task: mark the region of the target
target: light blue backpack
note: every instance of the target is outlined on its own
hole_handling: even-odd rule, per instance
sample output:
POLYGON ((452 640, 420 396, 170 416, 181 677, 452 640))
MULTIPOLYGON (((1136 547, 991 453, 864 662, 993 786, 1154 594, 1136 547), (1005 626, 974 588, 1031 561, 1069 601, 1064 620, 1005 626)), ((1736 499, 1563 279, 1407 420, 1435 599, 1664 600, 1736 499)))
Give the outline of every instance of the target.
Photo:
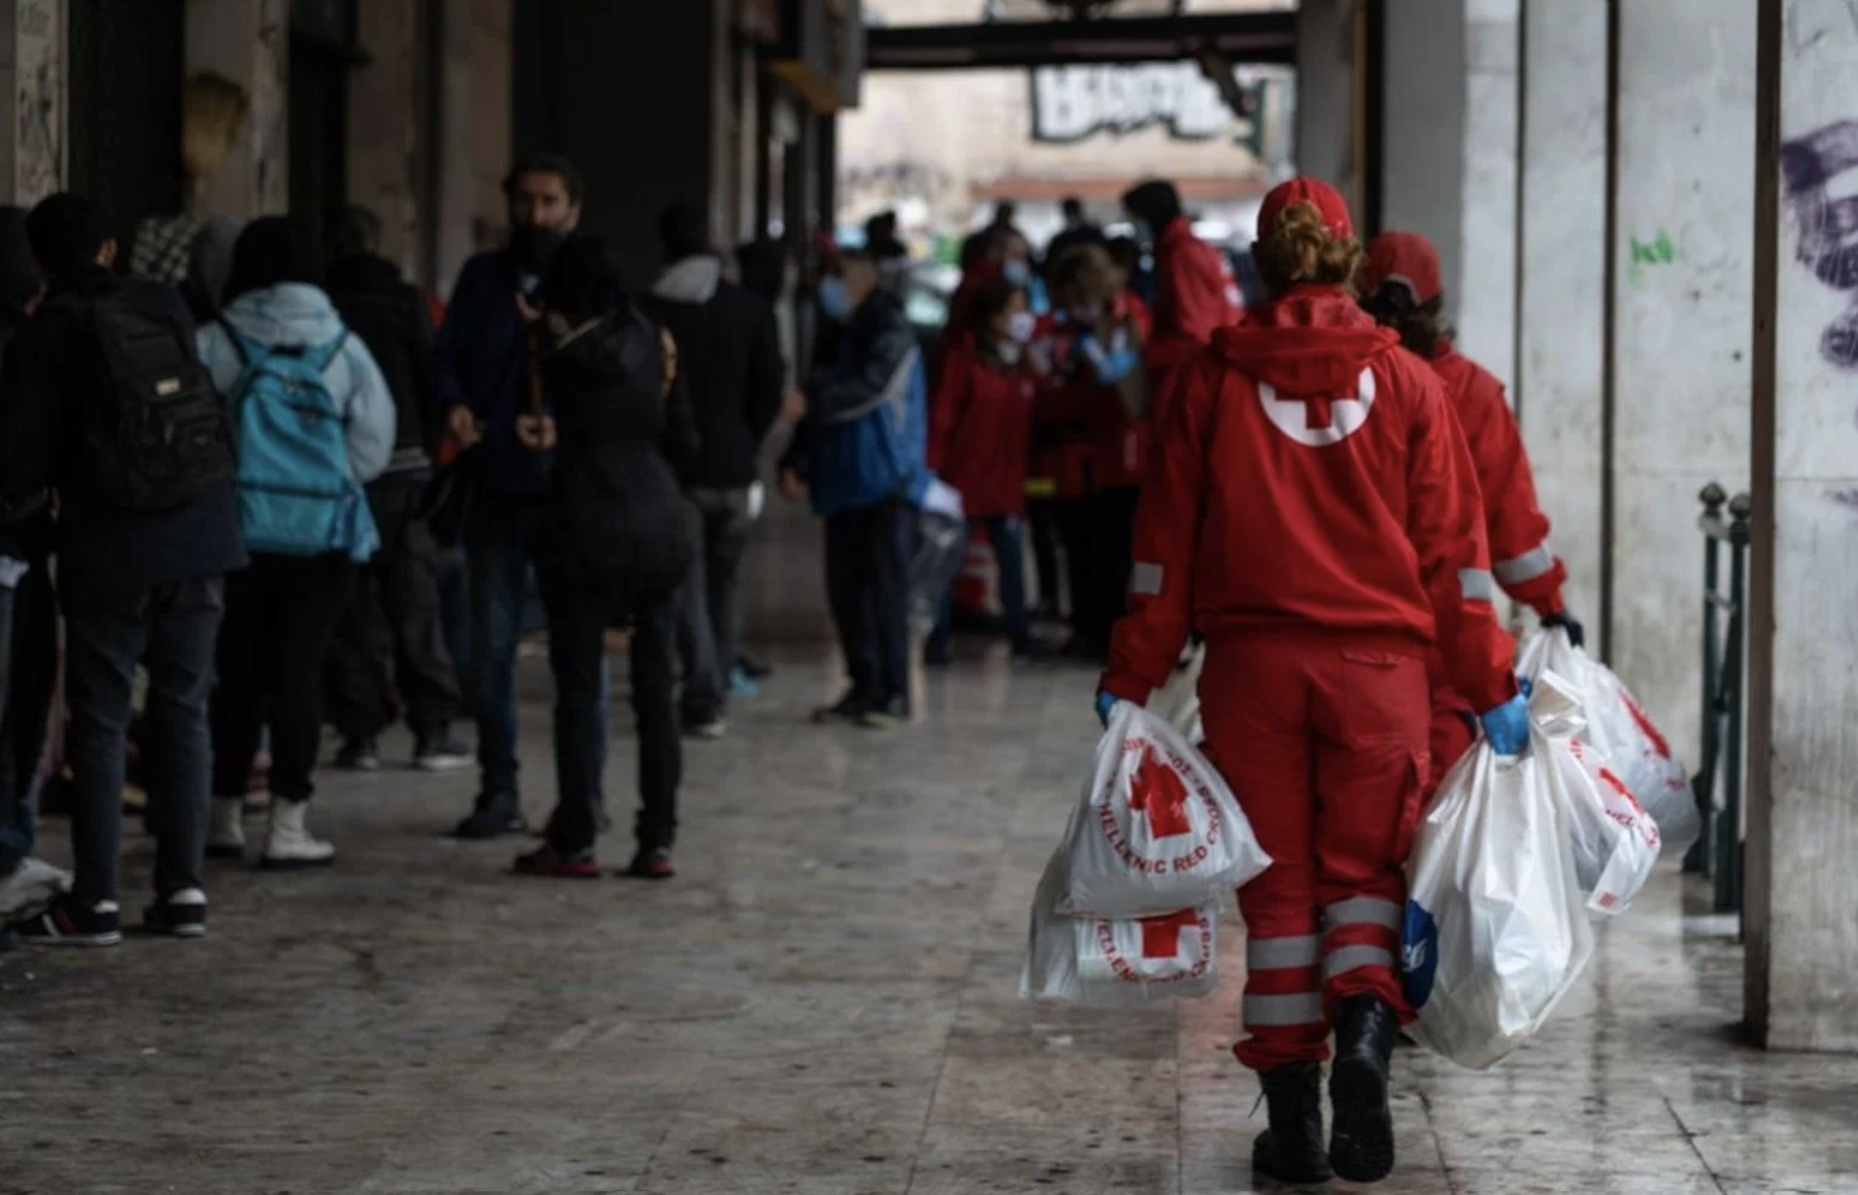
POLYGON ((327 386, 326 371, 347 342, 347 331, 323 347, 266 347, 224 325, 244 365, 232 397, 238 430, 237 453, 241 531, 249 552, 305 558, 339 551, 358 563, 370 559, 379 547, 379 537, 363 487, 351 476, 346 418, 327 386))

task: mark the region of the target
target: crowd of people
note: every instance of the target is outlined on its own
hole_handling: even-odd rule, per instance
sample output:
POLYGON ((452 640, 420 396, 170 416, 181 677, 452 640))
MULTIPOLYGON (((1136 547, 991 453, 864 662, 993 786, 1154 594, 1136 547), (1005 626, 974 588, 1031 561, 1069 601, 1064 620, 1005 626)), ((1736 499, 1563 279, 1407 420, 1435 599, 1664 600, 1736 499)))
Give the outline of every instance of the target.
MULTIPOLYGON (((624 627, 639 751, 632 877, 671 878, 685 740, 726 735, 730 698, 753 687, 739 647, 739 570, 762 500, 759 460, 777 423, 796 420, 777 483, 823 518, 826 591, 850 683, 816 718, 885 730, 910 721, 912 558, 931 489, 958 492, 967 528, 993 551, 1003 623, 1017 660, 1048 657, 1036 606, 1068 623, 1064 653, 1103 667, 1097 713, 1163 688, 1192 639, 1206 646, 1201 705, 1208 757, 1230 782, 1273 866, 1240 893, 1249 960, 1239 1061, 1261 1073, 1271 1126, 1253 1151, 1258 1171, 1290 1182, 1383 1178, 1394 1159, 1387 1079, 1396 1029, 1412 1015, 1401 989, 1402 869, 1423 800, 1480 732, 1501 752, 1525 750, 1529 726, 1499 592, 1580 638, 1502 384, 1454 348, 1436 251, 1419 236, 1389 232, 1362 246, 1340 194, 1312 178, 1287 181, 1265 199, 1251 258, 1266 294, 1248 308, 1225 255, 1199 239, 1174 187, 1146 181, 1122 197, 1135 237, 1116 242, 1068 203, 1066 228, 1039 257, 1006 208, 963 246, 965 273, 940 342, 927 351, 899 295, 905 249, 882 217, 859 248, 829 250, 808 283, 818 323, 802 393, 790 387, 775 299, 790 283, 767 245, 720 253, 701 209, 675 205, 660 222, 663 272, 649 288, 628 287, 609 243, 578 230, 583 184, 566 160, 528 158, 507 177, 510 241, 468 262, 442 315, 380 252, 381 221, 357 209, 317 239, 289 218, 259 218, 235 233, 223 279, 178 281, 117 269, 117 246, 92 204, 66 193, 0 219, 0 908, 17 943, 104 946, 121 941, 118 862, 126 778, 141 781, 156 852, 147 931, 188 938, 207 932, 206 856, 244 859, 253 762, 264 759, 269 797, 257 861, 281 869, 328 866, 337 851, 308 824, 326 724, 339 732, 338 767, 379 769, 382 732, 404 718, 422 769, 469 767, 454 724, 475 722, 479 794, 454 832, 476 840, 528 830, 520 793, 515 674, 531 575, 541 593, 554 687, 555 806, 518 874, 597 877, 609 735, 608 632, 624 627), (37 857, 34 800, 48 719, 61 707, 74 871, 37 857), (1320 1071, 1334 1040, 1333 1136, 1324 1143, 1320 1071)), ((951 658, 951 594, 931 592, 927 664, 951 658)))

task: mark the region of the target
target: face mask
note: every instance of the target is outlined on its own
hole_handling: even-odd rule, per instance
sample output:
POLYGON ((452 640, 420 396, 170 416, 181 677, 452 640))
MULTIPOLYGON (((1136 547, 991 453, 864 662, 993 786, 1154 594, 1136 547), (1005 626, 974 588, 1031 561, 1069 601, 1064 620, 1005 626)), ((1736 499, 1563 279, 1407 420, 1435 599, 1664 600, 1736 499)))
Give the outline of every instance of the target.
POLYGON ((1031 269, 1028 262, 1021 260, 1011 260, 1004 263, 1003 271, 1005 280, 1010 284, 1016 287, 1025 287, 1031 281, 1031 269))
POLYGON ((1030 341, 1035 333, 1037 321, 1035 316, 1028 311, 1010 313, 1009 320, 1008 333, 1013 342, 1023 344, 1030 341))
POLYGON ((535 224, 519 224, 511 230, 509 246, 522 272, 540 274, 555 250, 566 240, 565 235, 559 230, 535 224))
POLYGON ((1134 239, 1143 244, 1153 243, 1154 235, 1151 225, 1145 220, 1138 219, 1133 222, 1134 230, 1134 239))
POLYGON ((817 297, 820 310, 827 318, 842 321, 853 311, 850 293, 842 277, 834 275, 822 279, 818 287, 817 297))
POLYGON ((1023 347, 1019 342, 1010 340, 996 344, 994 350, 997 357, 1002 364, 1009 367, 1018 365, 1023 356, 1023 347))

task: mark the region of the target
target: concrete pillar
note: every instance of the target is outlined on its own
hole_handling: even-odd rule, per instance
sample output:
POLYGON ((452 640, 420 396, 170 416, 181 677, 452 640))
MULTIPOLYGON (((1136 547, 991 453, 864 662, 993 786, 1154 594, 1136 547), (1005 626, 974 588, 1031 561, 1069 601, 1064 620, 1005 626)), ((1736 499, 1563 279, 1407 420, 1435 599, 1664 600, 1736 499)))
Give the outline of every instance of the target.
POLYGON ((500 185, 509 168, 513 146, 512 115, 511 0, 435 0, 428 7, 436 26, 436 132, 433 167, 434 191, 430 205, 431 280, 442 295, 447 293, 470 255, 501 240, 508 217, 500 185))
POLYGON ((1858 588, 1858 397, 1858 234, 1854 234, 1852 184, 1858 165, 1858 105, 1849 82, 1858 70, 1858 14, 1843 0, 1761 0, 1759 168, 1756 172, 1753 467, 1754 543, 1750 656, 1750 788, 1746 846, 1747 1011, 1757 1039, 1773 1049, 1858 1051, 1858 872, 1851 864, 1858 855, 1858 739, 1850 723, 1858 702, 1858 616, 1850 597, 1858 588))
POLYGON ((248 119, 224 165, 209 179, 205 199, 205 211, 241 220, 288 211, 288 108, 289 8, 287 0, 188 0, 186 15, 187 73, 214 72, 244 87, 250 100, 248 119))
POLYGON ((1520 0, 1407 0, 1385 6, 1383 27, 1381 227, 1422 233, 1439 248, 1448 308, 1459 327, 1459 346, 1507 384, 1514 380, 1516 219, 1520 0))
POLYGON ((1607 640, 1611 661, 1688 759, 1695 761, 1700 697, 1701 540, 1696 530, 1697 493, 1707 481, 1718 480, 1733 492, 1747 485, 1748 476, 1753 192, 1756 5, 1747 0, 1617 0, 1618 71, 1613 270, 1611 623, 1607 640))
POLYGON ((419 248, 424 219, 426 131, 429 108, 425 30, 420 0, 372 0, 357 7, 357 41, 369 60, 350 72, 347 171, 349 201, 373 210, 383 221, 381 253, 413 277, 421 268, 419 248))
POLYGON ((1521 276, 1515 397, 1542 507, 1553 523, 1553 544, 1571 572, 1566 595, 1576 613, 1598 629, 1605 530, 1603 525, 1605 318, 1607 139, 1607 0, 1561 0, 1525 5, 1520 198, 1521 276))
POLYGON ((1299 173, 1328 181, 1350 199, 1351 206, 1359 215, 1364 207, 1362 168, 1365 131, 1361 117, 1362 0, 1304 0, 1297 11, 1297 46, 1294 159, 1299 173))
POLYGON ((27 206, 63 188, 67 176, 68 14, 63 0, 0 0, 0 118, 0 184, 10 203, 27 206))

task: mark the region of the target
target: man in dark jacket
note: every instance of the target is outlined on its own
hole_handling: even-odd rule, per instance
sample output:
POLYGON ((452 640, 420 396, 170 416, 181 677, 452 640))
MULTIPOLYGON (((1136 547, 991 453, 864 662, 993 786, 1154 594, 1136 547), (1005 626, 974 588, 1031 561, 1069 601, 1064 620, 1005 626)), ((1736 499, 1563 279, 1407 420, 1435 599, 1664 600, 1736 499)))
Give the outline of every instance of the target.
POLYGON ((695 408, 700 446, 688 493, 702 514, 702 548, 682 602, 680 644, 684 671, 683 718, 686 731, 707 738, 721 737, 729 671, 735 659, 738 630, 738 577, 749 533, 762 501, 756 466, 761 443, 781 411, 785 372, 773 309, 750 291, 723 278, 722 263, 710 244, 702 211, 681 204, 664 212, 660 235, 669 266, 654 288, 649 311, 670 333, 678 349, 679 372, 695 408))
POLYGON ((548 456, 523 447, 516 433, 517 418, 532 412, 529 359, 530 325, 538 319, 533 301, 551 254, 579 223, 582 179, 571 163, 554 156, 536 156, 521 161, 504 181, 512 232, 507 247, 472 257, 458 279, 438 341, 436 381, 450 433, 466 444, 482 439, 484 481, 466 535, 472 609, 471 700, 476 716, 482 786, 473 810, 457 827, 459 837, 484 838, 526 830, 517 787, 514 668, 529 568, 535 554, 548 456))
POLYGON ((415 742, 415 765, 432 772, 467 767, 471 757, 448 733, 461 701, 454 665, 446 646, 439 594, 440 552, 418 507, 433 470, 428 447, 435 439, 438 421, 433 380, 433 334, 427 302, 418 289, 403 280, 396 265, 378 254, 381 219, 364 208, 349 208, 331 239, 336 253, 326 273, 328 291, 347 328, 367 345, 387 381, 397 408, 396 450, 387 471, 367 488, 382 547, 362 572, 354 601, 342 620, 329 657, 326 684, 328 718, 345 737, 337 765, 371 772, 380 766, 377 736, 396 718, 393 690, 398 689, 415 742))
MULTIPOLYGON (((207 714, 216 639, 223 608, 223 573, 246 565, 231 474, 230 437, 185 442, 221 444, 196 477, 215 478, 175 505, 143 510, 109 496, 124 460, 101 460, 92 420, 107 404, 97 390, 108 385, 122 393, 91 328, 94 313, 105 298, 134 306, 146 330, 160 328, 171 338, 159 363, 178 371, 153 389, 165 397, 203 394, 206 412, 218 407, 209 382, 200 390, 191 316, 177 292, 154 283, 123 284, 109 272, 117 250, 94 206, 63 193, 39 203, 26 221, 32 252, 49 284, 45 303, 9 345, 0 382, 0 500, 12 504, 49 488, 58 493, 58 583, 66 625, 67 756, 72 766, 72 834, 76 868, 72 890, 44 913, 12 926, 22 943, 107 946, 119 943, 118 868, 126 746, 135 667, 145 665, 150 683, 145 719, 151 823, 156 835, 155 903, 145 911, 144 926, 155 932, 199 937, 206 929, 203 859, 211 764, 207 714)), ((148 362, 153 339, 142 343, 135 364, 148 362)))
POLYGON ((782 488, 791 497, 808 491, 814 511, 825 518, 828 598, 852 685, 840 702, 816 712, 816 720, 846 719, 879 730, 909 719, 908 575, 918 508, 928 484, 926 386, 921 350, 899 302, 880 286, 879 266, 867 252, 845 253, 819 286, 820 314, 840 325, 832 363, 821 371, 810 393, 807 414, 783 463, 782 488))

